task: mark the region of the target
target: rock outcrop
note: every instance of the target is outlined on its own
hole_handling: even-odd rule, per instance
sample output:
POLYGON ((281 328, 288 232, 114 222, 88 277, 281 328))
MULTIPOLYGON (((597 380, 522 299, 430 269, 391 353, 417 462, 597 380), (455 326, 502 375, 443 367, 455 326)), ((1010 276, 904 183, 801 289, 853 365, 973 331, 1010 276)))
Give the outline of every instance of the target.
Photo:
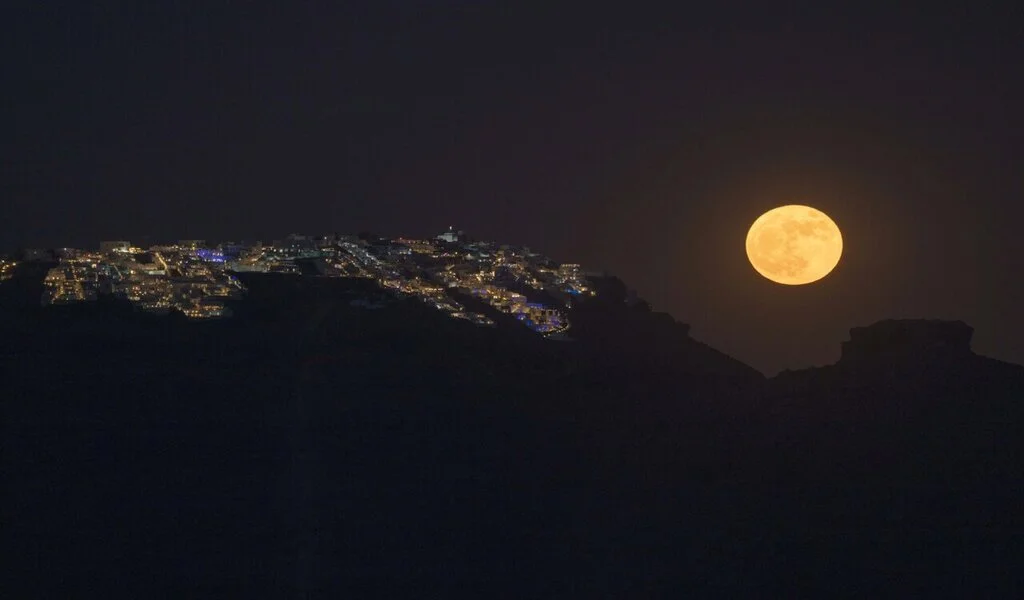
POLYGON ((965 357, 971 354, 970 344, 974 329, 962 321, 953 321, 918 319, 894 319, 880 321, 869 326, 851 328, 850 340, 842 343, 840 365, 847 366, 884 361, 901 362, 965 357))

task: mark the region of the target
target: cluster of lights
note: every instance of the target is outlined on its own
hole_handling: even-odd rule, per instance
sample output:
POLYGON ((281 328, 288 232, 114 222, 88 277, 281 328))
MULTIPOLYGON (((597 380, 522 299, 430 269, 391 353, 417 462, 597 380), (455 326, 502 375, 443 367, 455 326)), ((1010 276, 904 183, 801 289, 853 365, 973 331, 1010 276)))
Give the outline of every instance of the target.
POLYGON ((222 300, 238 295, 244 290, 238 280, 221 269, 208 265, 198 249, 175 246, 155 247, 146 252, 133 247, 126 242, 109 242, 101 252, 94 253, 70 251, 49 271, 44 280, 45 290, 42 300, 43 304, 63 304, 95 300, 102 293, 118 295, 127 299, 144 312, 163 314, 175 309, 192 318, 203 319, 228 316, 230 312, 222 300))
MULTIPOLYGON (((573 297, 594 294, 577 264, 552 265, 551 261, 524 248, 464 242, 462 233, 452 230, 431 241, 403 238, 368 242, 348 236, 317 238, 293 235, 269 245, 224 244, 210 248, 201 240, 186 240, 174 245, 155 246, 145 251, 125 242, 104 242, 98 254, 71 250, 47 276, 44 304, 93 300, 97 292, 122 294, 142 310, 160 313, 176 309, 192 318, 217 318, 231 314, 222 301, 245 291, 232 272, 248 271, 296 274, 313 267, 321 276, 369 279, 396 295, 414 297, 449 316, 486 326, 495 324, 491 318, 468 310, 448 292, 457 288, 487 302, 493 309, 510 315, 544 336, 569 329, 569 321, 562 309, 527 300, 532 291, 542 292, 571 307, 573 297)), ((13 263, 0 262, 0 277, 12 267, 13 263)))
POLYGON ((14 272, 18 264, 16 261, 4 259, 0 259, 0 282, 4 281, 13 277, 14 272))

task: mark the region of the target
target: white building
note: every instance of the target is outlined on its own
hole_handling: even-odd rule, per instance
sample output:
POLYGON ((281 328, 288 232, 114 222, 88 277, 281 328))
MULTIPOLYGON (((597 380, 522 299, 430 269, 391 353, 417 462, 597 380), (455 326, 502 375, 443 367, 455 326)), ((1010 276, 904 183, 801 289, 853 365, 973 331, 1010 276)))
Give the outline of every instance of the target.
POLYGON ((99 247, 100 251, 105 253, 116 252, 129 252, 131 245, 129 241, 101 241, 99 247))
POLYGON ((462 230, 456 231, 453 227, 449 227, 448 231, 436 236, 436 239, 446 242, 453 243, 461 241, 466 237, 462 230))

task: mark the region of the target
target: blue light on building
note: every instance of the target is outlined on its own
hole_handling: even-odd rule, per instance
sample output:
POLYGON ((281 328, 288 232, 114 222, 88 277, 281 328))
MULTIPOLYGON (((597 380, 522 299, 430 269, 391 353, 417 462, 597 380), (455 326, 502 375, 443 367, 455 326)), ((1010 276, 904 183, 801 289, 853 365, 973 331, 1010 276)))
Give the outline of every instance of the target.
POLYGON ((202 248, 204 249, 198 249, 194 252, 198 258, 206 262, 220 263, 224 263, 225 259, 223 254, 221 251, 202 248))

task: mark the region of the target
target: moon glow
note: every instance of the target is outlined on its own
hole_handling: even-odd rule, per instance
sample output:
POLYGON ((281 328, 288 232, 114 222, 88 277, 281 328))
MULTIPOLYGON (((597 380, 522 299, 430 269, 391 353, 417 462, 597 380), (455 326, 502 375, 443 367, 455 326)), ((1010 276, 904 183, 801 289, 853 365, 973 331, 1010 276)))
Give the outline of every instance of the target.
POLYGON ((751 264, 758 273, 774 282, 787 285, 801 285, 820 280, 831 272, 839 262, 843 246, 842 235, 836 223, 824 213, 811 207, 802 205, 787 205, 775 208, 763 214, 751 225, 746 238, 746 253, 751 264))

